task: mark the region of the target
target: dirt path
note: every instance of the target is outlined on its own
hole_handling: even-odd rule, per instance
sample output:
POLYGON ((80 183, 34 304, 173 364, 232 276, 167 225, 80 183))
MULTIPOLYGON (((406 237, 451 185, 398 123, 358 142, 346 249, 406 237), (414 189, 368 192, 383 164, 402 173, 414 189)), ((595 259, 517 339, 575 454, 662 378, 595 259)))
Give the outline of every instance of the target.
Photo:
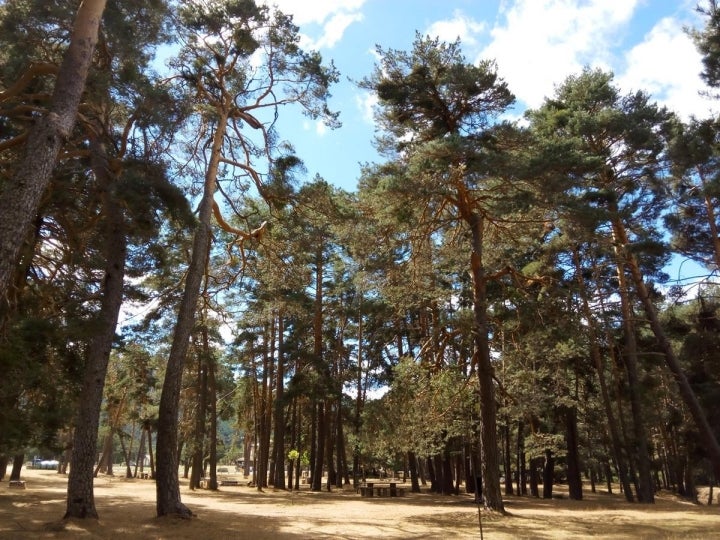
MULTIPOLYGON (((480 539, 477 509, 470 496, 442 497, 426 494, 410 494, 400 498, 361 498, 351 489, 329 493, 267 491, 260 493, 246 486, 221 488, 219 492, 189 491, 184 483, 181 489, 183 501, 197 514, 192 520, 155 519, 155 485, 152 481, 102 477, 96 480, 95 494, 100 520, 60 523, 65 507, 66 478, 51 471, 29 470, 22 473, 27 485, 26 489, 11 489, 5 481, 0 486, 0 538, 18 540, 39 538, 90 539, 188 540, 249 539, 253 540, 326 538, 347 539, 480 539)), ((668 495, 660 495, 656 504, 647 506, 626 504, 620 495, 586 493, 584 502, 564 499, 541 500, 524 497, 505 497, 508 517, 482 512, 483 539, 500 540, 524 538, 541 539, 575 539, 592 537, 618 539, 646 539, 676 538, 686 540, 720 538, 720 507, 692 505, 668 495)))

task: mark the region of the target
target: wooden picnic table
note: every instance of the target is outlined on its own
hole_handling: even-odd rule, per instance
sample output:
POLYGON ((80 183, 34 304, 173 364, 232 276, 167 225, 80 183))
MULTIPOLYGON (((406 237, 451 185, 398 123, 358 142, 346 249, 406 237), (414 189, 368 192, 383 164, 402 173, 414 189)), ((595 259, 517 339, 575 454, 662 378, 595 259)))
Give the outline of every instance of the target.
POLYGON ((362 497, 372 497, 376 496, 380 497, 384 497, 388 496, 392 497, 403 496, 405 488, 403 487, 398 487, 397 482, 364 482, 359 485, 358 490, 362 497))

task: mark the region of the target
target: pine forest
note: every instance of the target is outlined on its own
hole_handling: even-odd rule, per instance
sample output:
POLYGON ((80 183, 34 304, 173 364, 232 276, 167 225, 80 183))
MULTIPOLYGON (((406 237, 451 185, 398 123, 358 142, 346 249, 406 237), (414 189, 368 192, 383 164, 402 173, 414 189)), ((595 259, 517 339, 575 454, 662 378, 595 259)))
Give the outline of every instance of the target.
MULTIPOLYGON (((291 111, 337 129, 343 114, 331 106, 332 87, 344 77, 329 58, 303 46, 294 18, 255 0, 109 0, 6 0, 0 11, 0 478, 19 481, 21 466, 48 462, 67 478, 66 518, 99 518, 92 481, 99 473, 155 479, 157 516, 192 516, 179 487, 218 489, 227 470, 256 489, 329 491, 387 475, 405 479, 411 492, 474 493, 487 511, 503 513, 506 495, 552 499, 554 486, 565 484, 573 501, 596 489, 621 492, 627 502, 651 505, 662 489, 697 502, 699 485, 713 487, 720 479, 720 123, 717 117, 683 119, 642 90, 622 92, 612 72, 588 67, 567 78, 542 105, 512 116, 517 99, 492 58, 474 63, 463 56, 462 45, 417 33, 408 51, 377 45, 375 68, 353 84, 374 97, 375 146, 383 159, 364 165, 352 193, 308 169, 278 121, 291 111), (678 257, 703 269, 691 284, 675 282, 666 269, 678 257)), ((703 60, 702 80, 720 92, 720 7, 712 0, 699 7, 705 26, 689 32, 703 60)))

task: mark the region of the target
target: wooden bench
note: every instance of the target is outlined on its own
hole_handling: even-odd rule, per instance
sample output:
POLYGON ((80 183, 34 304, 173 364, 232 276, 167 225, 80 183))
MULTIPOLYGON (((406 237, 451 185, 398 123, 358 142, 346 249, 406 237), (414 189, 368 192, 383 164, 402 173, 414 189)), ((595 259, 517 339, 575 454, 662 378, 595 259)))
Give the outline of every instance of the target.
POLYGON ((14 488, 25 489, 26 487, 26 482, 22 480, 12 480, 10 481, 9 482, 9 486, 10 488, 14 488))

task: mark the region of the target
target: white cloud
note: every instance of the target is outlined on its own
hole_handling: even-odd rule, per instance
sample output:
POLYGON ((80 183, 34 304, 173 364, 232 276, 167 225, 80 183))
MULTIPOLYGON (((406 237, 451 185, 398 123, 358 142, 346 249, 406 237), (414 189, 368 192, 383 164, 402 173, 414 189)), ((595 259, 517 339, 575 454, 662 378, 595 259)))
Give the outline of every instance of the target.
POLYGON ((378 103, 378 99, 376 94, 371 92, 356 93, 355 100, 357 108, 360 112, 362 119, 370 125, 374 125, 374 111, 375 107, 378 103))
POLYGON ((322 33, 318 38, 303 33, 302 46, 311 49, 318 49, 322 47, 332 48, 342 37, 349 25, 363 19, 361 9, 366 0, 314 0, 310 1, 286 0, 261 0, 264 4, 276 5, 282 12, 293 15, 293 20, 295 24, 302 27, 305 32, 308 25, 316 24, 322 26, 322 33))
POLYGON ((346 29, 354 22, 360 22, 363 18, 362 13, 337 13, 331 17, 323 27, 323 34, 315 41, 310 40, 309 43, 311 49, 331 48, 341 40, 346 29))
POLYGON ((698 75, 702 70, 701 57, 691 39, 685 32, 681 23, 674 18, 664 18, 657 23, 641 42, 626 53, 625 57, 627 65, 625 72, 617 77, 618 84, 626 91, 645 90, 661 103, 687 119, 691 114, 700 117, 707 117, 714 102, 699 95, 699 91, 707 89, 698 75))
POLYGON ((456 10, 453 14, 453 18, 448 20, 443 20, 435 22, 424 33, 432 38, 438 37, 441 41, 448 42, 453 42, 459 38, 464 46, 471 46, 477 43, 475 36, 485 30, 485 24, 464 15, 462 11, 456 10))
POLYGON ((348 12, 353 13, 359 11, 367 0, 315 0, 309 1, 287 0, 261 0, 264 4, 277 5, 282 12, 293 15, 294 22, 298 25, 303 25, 312 23, 323 24, 329 18, 338 13, 348 12))
POLYGON ((530 107, 538 107, 545 97, 553 95, 555 86, 561 83, 570 75, 578 72, 586 65, 608 68, 613 60, 610 52, 619 33, 627 27, 639 0, 513 0, 501 3, 500 16, 503 22, 491 30, 492 41, 479 57, 497 60, 499 73, 508 83, 510 88, 523 103, 530 107))
POLYGON ((322 137, 323 136, 327 133, 328 129, 324 122, 320 121, 316 121, 315 124, 315 132, 318 136, 322 137))

